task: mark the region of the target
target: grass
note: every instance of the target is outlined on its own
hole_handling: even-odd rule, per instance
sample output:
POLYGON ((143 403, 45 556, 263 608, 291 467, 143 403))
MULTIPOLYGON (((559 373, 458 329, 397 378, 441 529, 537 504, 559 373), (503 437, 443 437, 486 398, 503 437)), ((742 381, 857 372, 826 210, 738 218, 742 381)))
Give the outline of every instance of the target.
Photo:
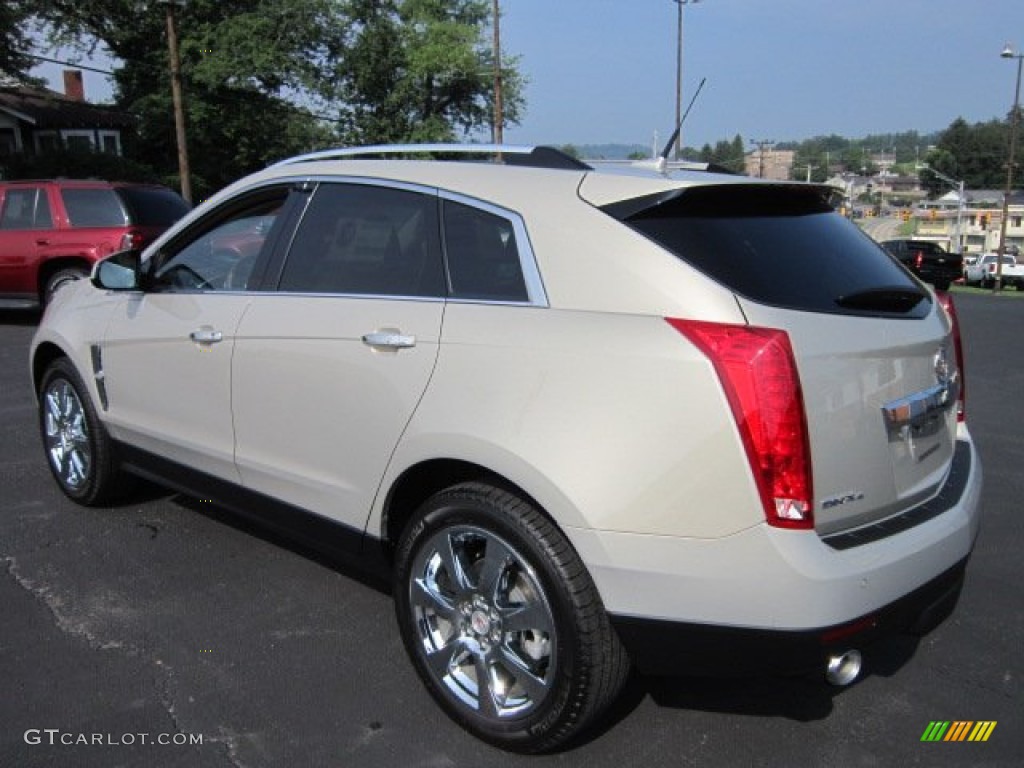
POLYGON ((982 288, 975 286, 969 286, 954 284, 951 287, 951 292, 961 294, 985 295, 1012 298, 1024 298, 1024 292, 1013 288, 1005 288, 995 295, 991 288, 982 288))

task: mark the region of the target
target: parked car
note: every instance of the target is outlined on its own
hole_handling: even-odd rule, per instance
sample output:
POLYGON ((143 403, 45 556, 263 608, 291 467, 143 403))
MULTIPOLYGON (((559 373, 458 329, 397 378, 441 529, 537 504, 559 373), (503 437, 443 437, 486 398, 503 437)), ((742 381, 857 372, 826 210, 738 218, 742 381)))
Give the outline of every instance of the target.
POLYGON ((486 155, 494 162, 391 159, 440 153, 440 148, 401 146, 330 151, 292 158, 225 188, 142 251, 120 252, 53 298, 32 341, 30 360, 46 459, 62 492, 86 506, 110 503, 133 473, 221 503, 311 546, 342 552, 392 583, 398 626, 413 667, 444 712, 477 736, 507 749, 534 753, 570 743, 614 702, 631 668, 654 674, 816 673, 841 686, 862 673, 862 649, 892 633, 925 633, 953 609, 979 526, 982 468, 966 423, 961 345, 953 300, 930 292, 831 206, 831 189, 699 172, 600 172, 550 148, 448 147, 452 157, 486 155), (222 244, 243 241, 233 264, 222 244))
POLYGON ((47 303, 57 289, 69 281, 87 276, 94 262, 119 250, 143 247, 188 211, 189 207, 176 193, 160 185, 88 180, 53 179, 26 181, 0 181, 0 308, 30 308, 47 303))
MULTIPOLYGON (((969 285, 979 285, 984 288, 991 288, 995 281, 997 261, 1000 257, 995 253, 981 254, 974 263, 964 267, 964 282, 969 285)), ((1004 286, 1014 286, 1020 289, 1024 283, 1024 266, 1018 266, 1014 255, 1004 254, 1001 258, 1002 263, 1001 278, 1004 286)))
POLYGON ((948 252, 938 244, 930 241, 906 239, 884 241, 882 245, 904 265, 922 280, 932 284, 939 290, 947 290, 952 282, 961 278, 963 273, 963 262, 962 255, 948 252))

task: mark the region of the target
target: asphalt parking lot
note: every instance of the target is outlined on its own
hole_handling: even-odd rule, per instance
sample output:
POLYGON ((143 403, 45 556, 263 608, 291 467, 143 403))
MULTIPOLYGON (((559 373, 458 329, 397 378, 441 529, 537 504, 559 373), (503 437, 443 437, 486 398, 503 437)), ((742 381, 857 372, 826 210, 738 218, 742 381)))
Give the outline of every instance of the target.
POLYGON ((1007 766, 1024 764, 1022 544, 1024 528, 1024 299, 961 294, 957 299, 966 338, 968 421, 982 453, 986 477, 984 522, 960 604, 950 619, 923 640, 897 640, 867 653, 868 675, 841 692, 811 680, 637 680, 611 725, 573 750, 542 758, 511 757, 476 741, 442 716, 422 687, 403 653, 388 594, 338 564, 313 556, 197 500, 149 490, 115 509, 82 510, 64 498, 50 478, 38 441, 26 354, 36 318, 0 314, 0 692, 0 766, 517 766, 946 766, 1007 766), (921 742, 931 721, 995 721, 988 742, 921 742))

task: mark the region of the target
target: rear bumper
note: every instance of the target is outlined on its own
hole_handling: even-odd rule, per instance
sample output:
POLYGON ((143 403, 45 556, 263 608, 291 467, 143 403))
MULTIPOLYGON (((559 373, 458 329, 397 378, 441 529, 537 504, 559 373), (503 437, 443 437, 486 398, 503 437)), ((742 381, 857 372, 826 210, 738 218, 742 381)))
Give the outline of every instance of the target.
POLYGON ((851 650, 862 650, 883 637, 899 634, 925 634, 944 620, 954 609, 962 587, 967 559, 903 598, 872 613, 843 624, 798 631, 784 631, 681 623, 612 615, 611 622, 638 670, 645 674, 727 677, 798 674, 815 671, 824 672, 829 656, 851 650))
POLYGON ((594 531, 571 531, 571 538, 592 574, 614 624, 639 669, 647 673, 744 674, 761 671, 794 672, 821 667, 831 653, 860 648, 886 634, 926 631, 943 619, 956 604, 965 568, 980 526, 982 469, 975 447, 964 429, 957 445, 955 466, 939 495, 917 509, 863 530, 824 539, 813 532, 787 531, 760 525, 720 539, 689 539, 594 531))

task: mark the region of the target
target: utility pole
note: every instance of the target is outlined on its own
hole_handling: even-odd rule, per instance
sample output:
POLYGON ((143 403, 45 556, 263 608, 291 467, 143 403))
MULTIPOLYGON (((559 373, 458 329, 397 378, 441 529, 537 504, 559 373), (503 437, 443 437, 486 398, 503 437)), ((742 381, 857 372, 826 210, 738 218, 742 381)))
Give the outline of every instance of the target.
POLYGON ((192 194, 183 101, 179 47, 175 23, 174 8, 183 8, 186 0, 161 0, 159 4, 165 6, 172 93, 181 193, 186 202, 192 204, 192 194))
MULTIPOLYGON (((681 122, 682 100, 683 56, 683 5, 700 2, 700 0, 671 0, 677 4, 677 41, 676 74, 675 122, 673 129, 678 128, 681 122)), ((674 160, 679 161, 682 145, 682 131, 680 130, 676 137, 674 148, 674 160)))
POLYGON ((807 168, 806 177, 806 181, 809 183, 811 180, 811 174, 812 170, 819 168, 817 166, 813 166, 809 162, 806 167, 807 168))
POLYGON ((765 146, 770 149, 774 146, 775 142, 774 140, 751 140, 751 144, 758 146, 759 167, 758 178, 764 178, 765 163, 764 154, 765 146))
POLYGON ((494 95, 493 142, 498 145, 503 144, 503 105, 500 34, 500 15, 499 0, 493 0, 493 47, 494 69, 494 95))

